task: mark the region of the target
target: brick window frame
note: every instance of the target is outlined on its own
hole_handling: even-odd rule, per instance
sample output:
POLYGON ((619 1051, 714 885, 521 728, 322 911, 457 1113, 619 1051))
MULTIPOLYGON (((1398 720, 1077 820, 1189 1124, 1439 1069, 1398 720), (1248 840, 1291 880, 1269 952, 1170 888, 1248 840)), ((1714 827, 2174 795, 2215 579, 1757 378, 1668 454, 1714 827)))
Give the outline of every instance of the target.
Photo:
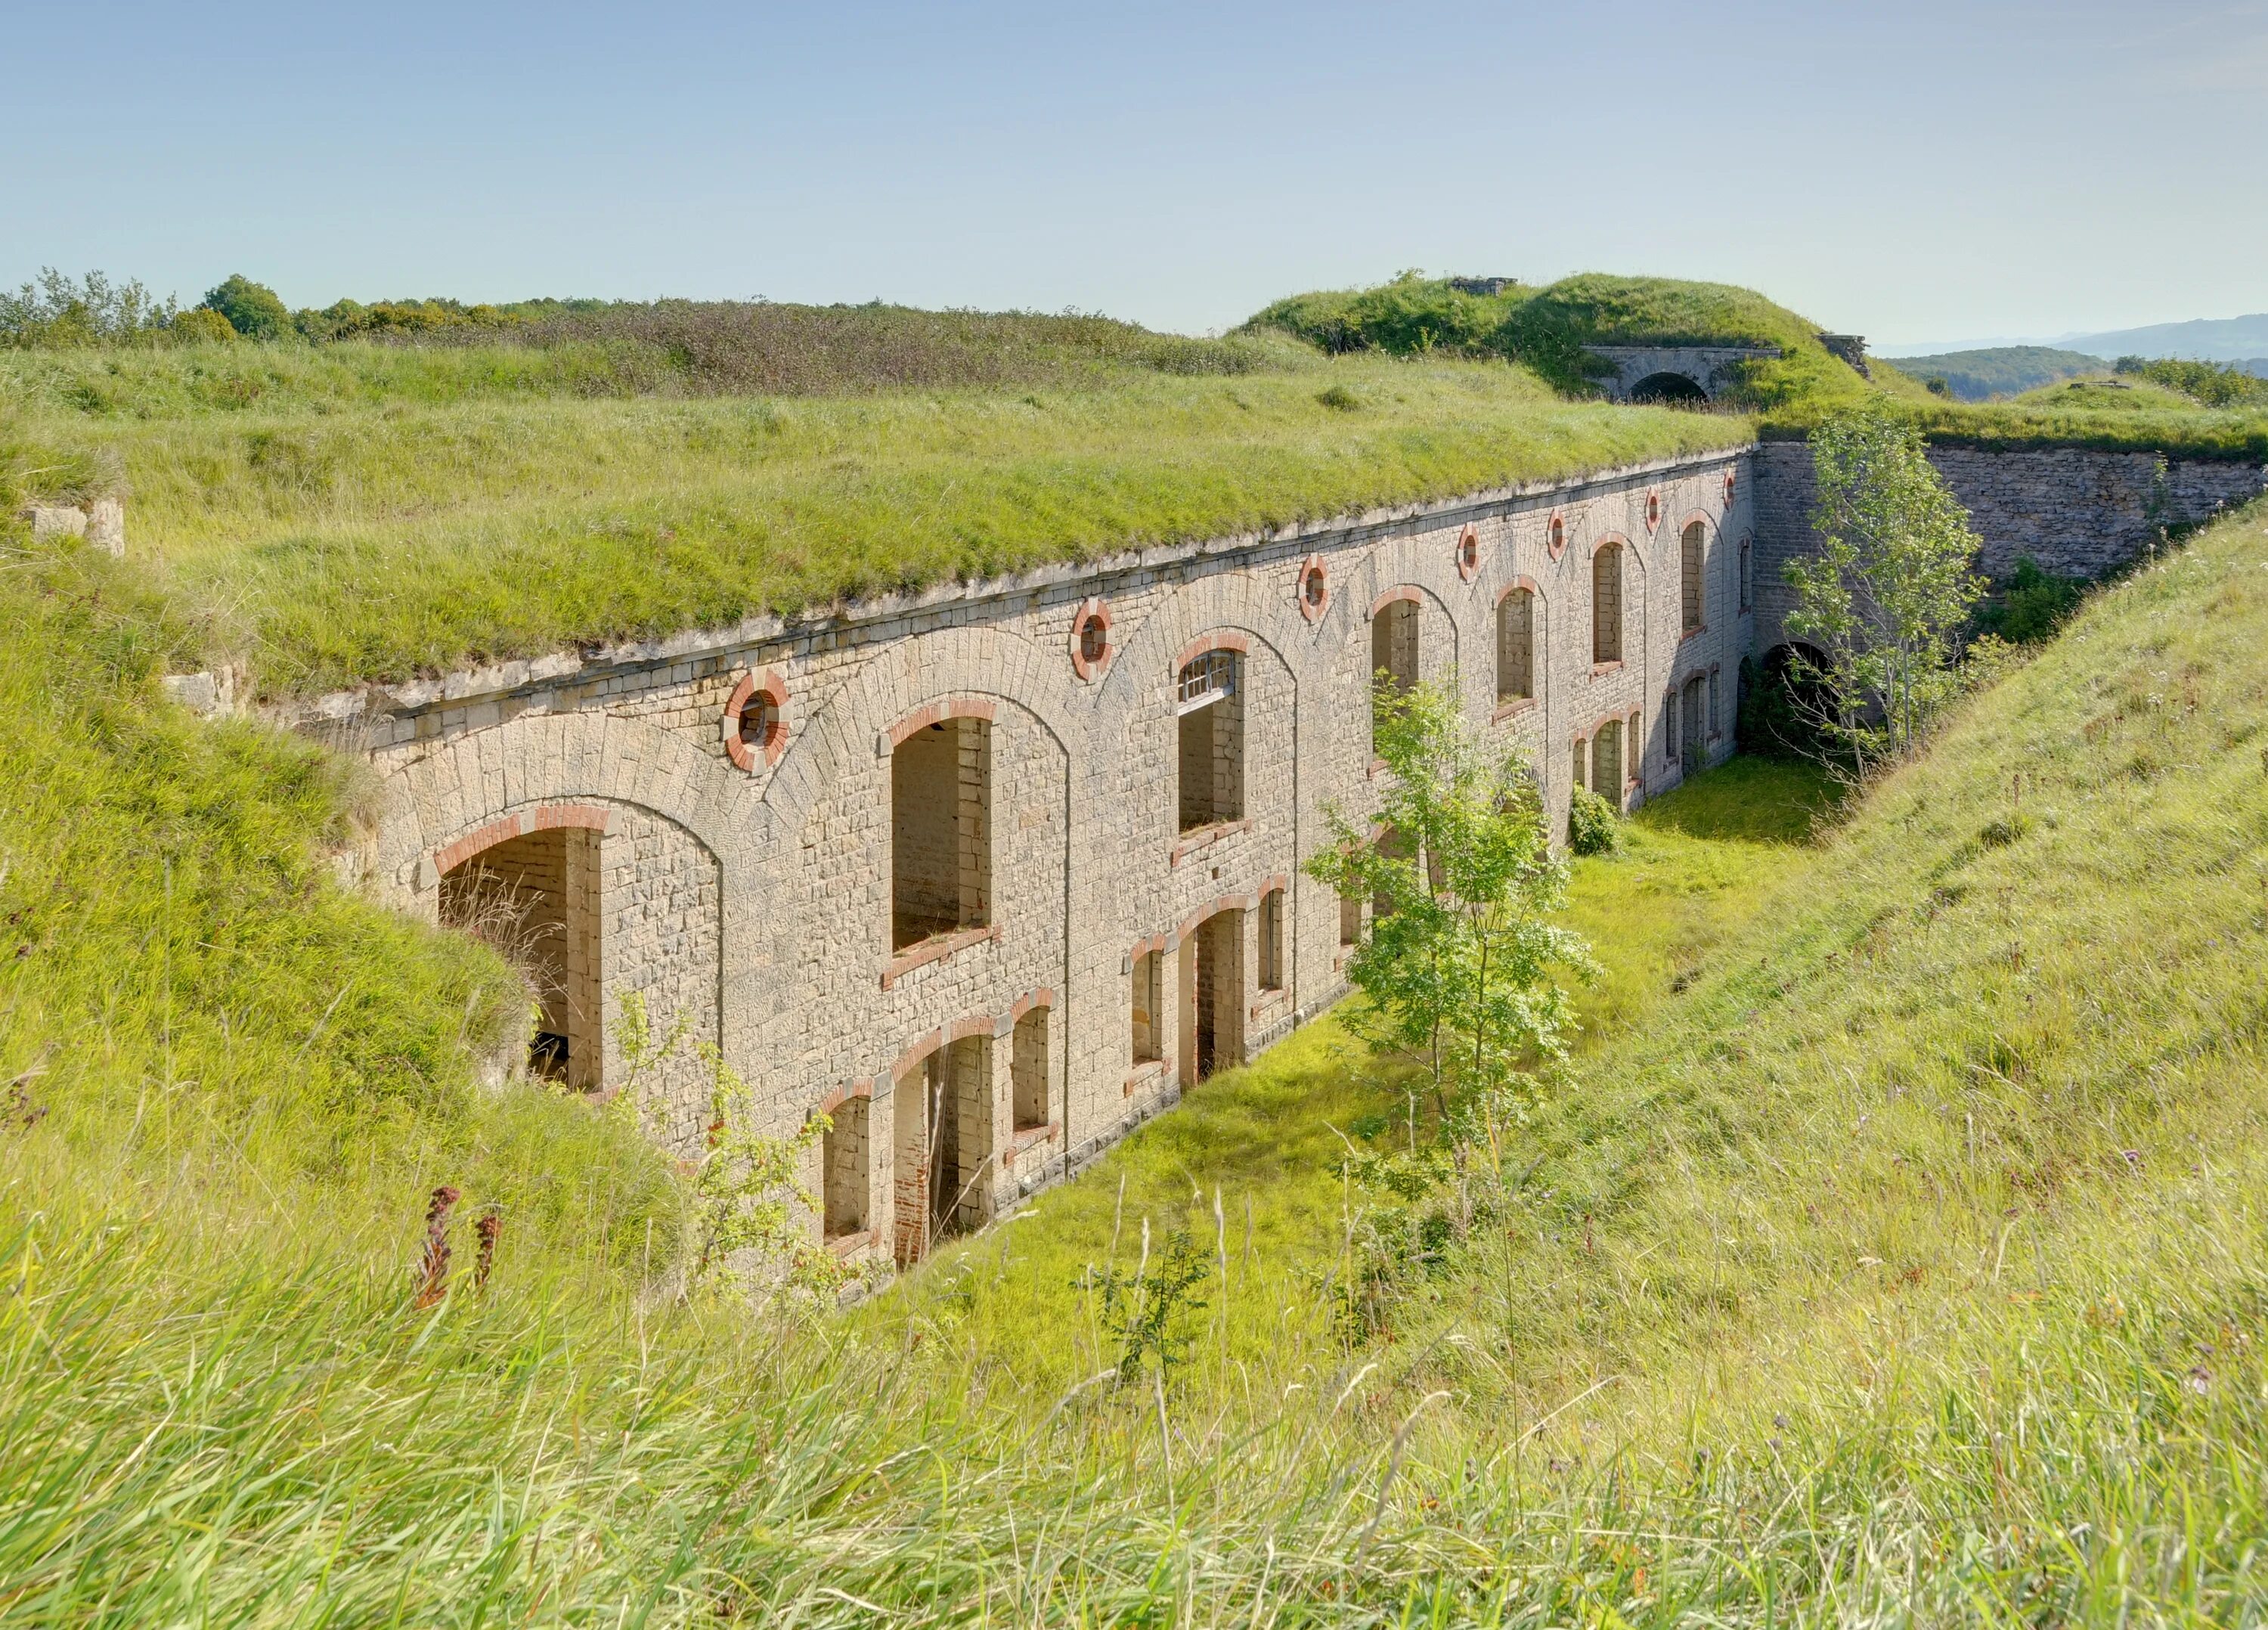
POLYGON ((1546 527, 1546 545, 1550 559, 1556 563, 1561 558, 1567 546, 1567 531, 1565 516, 1561 511, 1555 509, 1550 514, 1546 527))
POLYGON ((1648 488, 1645 504, 1645 520, 1646 529, 1650 532, 1659 528, 1663 513, 1663 507, 1660 490, 1658 486, 1648 488))
POLYGON ((1722 480, 1723 501, 1725 506, 1728 511, 1734 502, 1737 487, 1737 468, 1727 468, 1724 473, 1722 480))
POLYGON ((1678 524, 1680 551, 1680 617, 1681 640, 1693 638, 1706 632, 1708 628, 1708 581, 1712 535, 1719 532, 1719 528, 1706 512, 1697 509, 1687 513, 1678 524), (1697 564, 1698 593, 1698 619, 1688 626, 1683 615, 1683 545, 1685 534, 1697 524, 1702 528, 1698 547, 1699 556, 1697 564))
POLYGON ((1461 579, 1469 583, 1478 574, 1480 568, 1480 550, 1477 527, 1468 522, 1459 532, 1455 547, 1456 567, 1461 579))
POLYGON ((787 685, 776 668, 769 667, 743 674, 728 697, 722 721, 723 743, 728 758, 737 768, 748 772, 775 765, 786 749, 789 735, 787 685), (743 737, 743 716, 750 704, 760 699, 770 708, 771 722, 760 741, 753 744, 743 737))
POLYGON ((1094 682, 1107 671, 1118 649, 1109 638, 1112 621, 1108 602, 1101 597, 1090 597, 1081 602, 1073 616, 1069 638, 1070 657, 1075 674, 1083 682, 1094 682), (1099 651, 1090 655, 1088 631, 1099 627, 1099 651))
POLYGON ((1311 624, 1321 621, 1329 610, 1331 596, 1327 564, 1319 553, 1309 553, 1301 563, 1295 581, 1295 596, 1301 616, 1311 624))
POLYGON ((973 718, 996 722, 998 708, 992 699, 978 697, 956 696, 938 699, 908 713, 883 733, 878 741, 878 756, 887 756, 917 732, 954 718, 973 718))
POLYGON ((1535 656, 1541 642, 1537 638, 1536 613, 1544 601, 1539 585, 1532 578, 1521 573, 1501 586, 1492 600, 1491 645, 1501 645, 1500 619, 1504 604, 1513 594, 1524 593, 1528 596, 1529 631, 1528 692, 1523 696, 1507 698, 1501 693, 1501 673, 1491 722, 1498 722, 1513 714, 1538 705, 1540 666, 1535 656))
POLYGON ((432 859, 435 877, 447 874, 491 847, 533 832, 563 827, 584 828, 605 833, 612 830, 613 810, 606 806, 577 802, 548 801, 488 821, 434 851, 432 859))

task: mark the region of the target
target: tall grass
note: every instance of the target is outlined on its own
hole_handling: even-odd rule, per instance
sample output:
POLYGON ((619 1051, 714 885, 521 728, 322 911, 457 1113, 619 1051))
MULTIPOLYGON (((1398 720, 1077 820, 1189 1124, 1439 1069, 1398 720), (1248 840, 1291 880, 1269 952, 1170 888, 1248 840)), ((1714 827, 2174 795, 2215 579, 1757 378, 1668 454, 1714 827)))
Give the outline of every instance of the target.
MULTIPOLYGON (((209 931, 316 907, 340 938, 288 948, 311 970, 436 958, 476 985, 479 953, 396 931, 291 870, 324 815, 244 825, 142 769, 106 698, 162 715, 144 659, 97 659, 11 769, 77 762, 88 824, 129 848, 180 822, 241 892, 180 898, 131 860, 103 874, 132 899, 115 993, 36 954, 8 965, 9 1069, 44 1035, 108 1044, 114 1073, 30 1077, 0 1152, 0 1615, 24 1623, 2241 1623, 2262 1618, 2263 1251, 2268 1238, 2268 1088, 2258 966, 2268 940, 2266 515, 2256 508, 2103 595, 1815 845, 1708 837, 1711 777, 1591 878, 1602 922, 1717 898, 1650 953, 1564 1102, 1529 1128, 1513 1206, 1407 1296, 1392 1341, 1353 1349, 1316 1324, 1330 1242, 1290 1206, 1247 1263, 1228 1170, 1191 1172, 1204 1220, 1221 1185, 1226 1241, 1185 1368, 1130 1389, 1080 1375, 1086 1295, 1053 1263, 1013 1318, 983 1305, 1057 1243, 1108 1253, 1117 1172, 1100 1171, 851 1317, 802 1330, 753 1325, 728 1302, 655 1302, 630 1159, 541 1095, 465 1096, 460 1135, 336 1141, 342 1159, 293 1159, 302 1103, 287 1059, 320 1014, 292 981, 263 1014, 264 973, 209 931), (419 1313, 412 1284, 423 1189, 446 1178, 508 1204, 497 1275, 419 1313), (289 1114, 216 1116, 180 1075, 170 1088, 217 1129, 162 1137, 136 1101, 194 1029, 200 1075, 249 1045, 289 1114)), ((1136 1250, 1135 1184, 1156 1180, 1160 1226, 1182 1158, 1238 1150, 1252 1188, 1297 1181, 1371 1071, 1315 1029, 1234 1083, 1130 1145, 1120 1259, 1136 1250)), ((392 987, 402 1023, 457 1033, 418 981, 392 987)), ((80 602, 18 570, 5 585, 52 612, 80 602)), ((117 647, 64 624, 46 652, 117 647)))
POLYGON ((473 399, 420 405, 409 389, 382 405, 313 411, 321 381, 284 380, 274 409, 29 422, 65 453, 97 449, 121 463, 132 489, 135 549, 157 557, 180 604, 207 609, 271 695, 405 677, 472 660, 539 654, 576 644, 729 624, 758 611, 792 612, 858 595, 1206 536, 1739 442, 1746 425, 1661 411, 1564 404, 1525 372, 1498 365, 1345 360, 1307 374, 1225 379, 1133 374, 1091 390, 893 394, 857 399, 652 401, 473 399), (1318 401, 1322 372, 1354 399, 1351 410, 1318 401))

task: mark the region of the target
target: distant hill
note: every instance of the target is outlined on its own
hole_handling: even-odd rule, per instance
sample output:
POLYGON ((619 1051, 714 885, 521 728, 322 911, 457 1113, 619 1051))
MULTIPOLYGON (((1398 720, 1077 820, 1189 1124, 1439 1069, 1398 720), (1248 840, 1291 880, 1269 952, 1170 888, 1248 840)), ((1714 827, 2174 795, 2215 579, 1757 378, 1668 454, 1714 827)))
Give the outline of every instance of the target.
POLYGON ((2035 345, 2014 345, 1889 359, 1899 371, 1918 380, 1943 378, 1953 398, 1972 402, 2014 395, 2072 378, 2110 372, 2111 365, 2105 358, 2076 350, 2035 345))
POLYGON ((2066 344, 2107 357, 2130 355, 2168 357, 2239 364, 2258 372, 2268 356, 2268 312, 2227 319, 2187 321, 2067 337, 2066 344))

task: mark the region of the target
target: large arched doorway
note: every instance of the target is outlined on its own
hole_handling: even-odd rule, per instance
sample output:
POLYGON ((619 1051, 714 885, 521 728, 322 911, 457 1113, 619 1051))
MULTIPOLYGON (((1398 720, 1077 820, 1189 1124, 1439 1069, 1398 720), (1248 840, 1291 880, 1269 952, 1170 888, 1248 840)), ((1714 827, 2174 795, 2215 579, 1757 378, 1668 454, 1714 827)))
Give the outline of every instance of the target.
POLYGON ((1629 398, 1634 403, 1692 407, 1705 407, 1711 402, 1706 391, 1689 376, 1674 372, 1663 371, 1644 376, 1631 387, 1629 398))

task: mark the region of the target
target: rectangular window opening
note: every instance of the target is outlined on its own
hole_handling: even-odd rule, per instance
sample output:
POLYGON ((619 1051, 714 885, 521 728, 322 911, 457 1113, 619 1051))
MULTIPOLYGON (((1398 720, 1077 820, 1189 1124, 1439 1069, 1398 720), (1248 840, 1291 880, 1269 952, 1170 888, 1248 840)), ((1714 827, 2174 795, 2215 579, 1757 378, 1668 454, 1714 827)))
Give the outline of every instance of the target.
POLYGON ((1012 1032, 1011 1063, 1013 1125, 1019 1132, 1042 1127, 1051 1123, 1049 1022, 1051 1008, 1035 1006, 1017 1021, 1012 1032))
POLYGON ((1259 926, 1259 983, 1263 991, 1279 991, 1285 986, 1284 954, 1284 889, 1270 889, 1261 899, 1259 926))
POLYGON ((1178 722, 1178 830, 1186 832, 1243 817, 1243 702, 1237 653, 1216 650, 1201 655, 1182 669, 1176 684, 1178 722))
POLYGON ((864 1232, 867 1228, 870 1098, 848 1098, 829 1114, 830 1125, 822 1139, 824 1233, 831 1239, 864 1232))

